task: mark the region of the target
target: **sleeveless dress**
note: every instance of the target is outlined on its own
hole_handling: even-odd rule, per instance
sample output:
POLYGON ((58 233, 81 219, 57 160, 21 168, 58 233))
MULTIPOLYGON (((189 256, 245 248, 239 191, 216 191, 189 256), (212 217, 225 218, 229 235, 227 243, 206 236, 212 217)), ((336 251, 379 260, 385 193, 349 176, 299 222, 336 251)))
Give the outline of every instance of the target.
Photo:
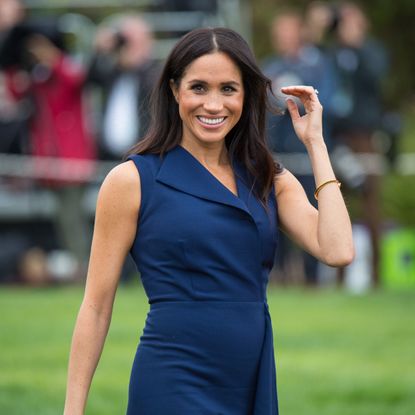
POLYGON ((142 196, 136 237, 130 252, 140 273, 143 286, 149 299, 150 308, 133 364, 130 381, 127 415, 278 415, 278 409, 272 328, 266 297, 268 275, 272 267, 277 240, 277 209, 274 192, 270 193, 266 210, 250 190, 245 169, 237 161, 233 165, 237 183, 238 197, 218 180, 190 153, 179 145, 162 156, 150 154, 130 156, 140 173, 142 196))

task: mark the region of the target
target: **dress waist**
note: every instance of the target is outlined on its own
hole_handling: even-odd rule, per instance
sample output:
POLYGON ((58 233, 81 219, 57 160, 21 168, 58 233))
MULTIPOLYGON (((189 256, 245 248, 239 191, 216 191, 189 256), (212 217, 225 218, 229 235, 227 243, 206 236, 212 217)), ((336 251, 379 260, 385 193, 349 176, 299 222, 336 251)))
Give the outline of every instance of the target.
POLYGON ((256 308, 263 308, 268 314, 269 308, 266 300, 239 300, 235 301, 227 300, 214 300, 216 301, 208 300, 182 300, 178 301, 166 300, 159 300, 150 302, 150 310, 162 309, 163 308, 175 308, 179 309, 194 308, 202 308, 217 307, 226 309, 227 308, 232 308, 237 309, 246 307, 255 309, 256 308))

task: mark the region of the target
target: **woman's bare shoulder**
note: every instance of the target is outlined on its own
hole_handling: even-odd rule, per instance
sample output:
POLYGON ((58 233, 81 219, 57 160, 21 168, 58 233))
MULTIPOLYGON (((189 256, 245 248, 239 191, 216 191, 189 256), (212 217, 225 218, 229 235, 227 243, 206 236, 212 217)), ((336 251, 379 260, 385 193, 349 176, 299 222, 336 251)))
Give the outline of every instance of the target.
POLYGON ((130 208, 139 208, 141 196, 140 175, 133 161, 130 160, 119 164, 109 171, 100 188, 98 200, 106 204, 110 204, 120 206, 126 202, 130 208))
POLYGON ((108 182, 119 185, 123 186, 134 185, 139 184, 140 181, 139 172, 137 168, 132 160, 129 160, 124 162, 117 165, 110 170, 105 179, 103 183, 108 182))

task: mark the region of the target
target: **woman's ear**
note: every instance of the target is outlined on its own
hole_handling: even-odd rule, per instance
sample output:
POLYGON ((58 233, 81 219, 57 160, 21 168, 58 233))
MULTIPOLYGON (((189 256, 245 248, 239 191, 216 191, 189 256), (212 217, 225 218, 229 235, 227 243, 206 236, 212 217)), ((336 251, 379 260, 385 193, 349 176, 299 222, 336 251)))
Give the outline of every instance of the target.
POLYGON ((175 79, 170 79, 169 83, 174 97, 177 103, 179 102, 178 99, 178 90, 177 85, 174 80, 175 79))

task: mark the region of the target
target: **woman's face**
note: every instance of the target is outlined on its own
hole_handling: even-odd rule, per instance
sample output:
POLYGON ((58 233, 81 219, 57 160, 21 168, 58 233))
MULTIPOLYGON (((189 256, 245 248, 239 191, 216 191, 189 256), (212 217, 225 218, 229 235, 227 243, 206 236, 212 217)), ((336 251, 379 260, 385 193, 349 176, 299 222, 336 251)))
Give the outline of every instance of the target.
POLYGON ((172 89, 179 106, 179 112, 183 125, 183 131, 182 142, 197 142, 204 145, 208 145, 223 142, 225 137, 240 119, 244 101, 244 89, 240 70, 236 65, 225 53, 217 52, 204 55, 193 61, 186 69, 178 87, 172 84, 172 89))

